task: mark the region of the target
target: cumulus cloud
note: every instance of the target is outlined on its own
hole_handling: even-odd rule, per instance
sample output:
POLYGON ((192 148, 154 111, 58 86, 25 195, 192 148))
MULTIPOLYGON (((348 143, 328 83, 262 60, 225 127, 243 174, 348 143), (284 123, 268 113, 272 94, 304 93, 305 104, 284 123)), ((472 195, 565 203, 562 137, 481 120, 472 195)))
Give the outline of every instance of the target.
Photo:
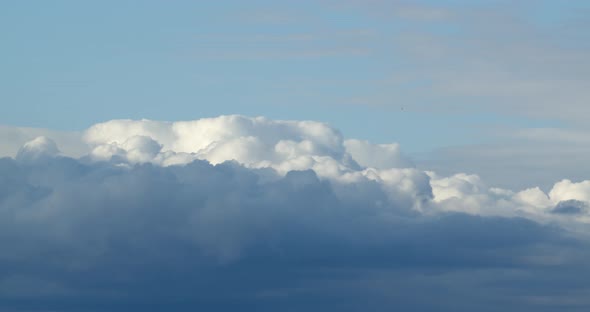
POLYGON ((55 142, 47 137, 40 136, 24 144, 18 152, 16 156, 16 160, 27 161, 34 161, 38 160, 45 159, 57 156, 60 152, 55 142))
POLYGON ((55 142, 63 153, 73 157, 78 157, 88 153, 88 147, 83 141, 79 132, 70 132, 39 128, 15 127, 0 125, 0 157, 15 157, 21 147, 26 143, 38 137, 43 136, 49 138, 55 142))
POLYGON ((370 142, 362 140, 351 139, 344 141, 344 145, 348 153, 360 164, 367 167, 371 167, 379 169, 398 168, 403 168, 414 167, 413 163, 401 153, 399 144, 394 143, 390 144, 371 144, 370 142))
POLYGON ((564 214, 579 214, 583 213, 588 209, 588 205, 584 202, 583 202, 576 200, 567 200, 565 201, 560 201, 555 207, 552 211, 553 213, 564 214))
MULTIPOLYGON (((93 125, 83 133, 82 139, 87 148, 87 155, 79 159, 83 162, 98 163, 104 162, 119 166, 130 166, 147 163, 162 167, 186 165, 200 159, 214 165, 231 161, 250 169, 266 179, 276 179, 286 176, 289 172, 311 170, 319 179, 335 183, 337 189, 344 189, 364 183, 374 183, 387 196, 387 200, 421 213, 458 212, 488 216, 520 216, 538 221, 551 222, 556 218, 552 211, 560 201, 577 200, 583 203, 590 203, 590 181, 576 183, 569 180, 559 181, 546 193, 537 187, 521 190, 509 190, 487 185, 478 175, 461 173, 448 176, 441 176, 435 172, 419 170, 401 151, 399 144, 374 144, 367 141, 355 139, 344 139, 339 131, 322 122, 306 121, 273 120, 263 117, 253 118, 235 115, 189 121, 167 122, 148 120, 113 120, 93 125)), ((15 158, 21 161, 30 161, 60 155, 57 145, 49 138, 39 137, 23 145, 15 158)))
POLYGON ((580 276, 571 273, 571 267, 584 274, 590 272, 582 260, 588 256, 587 229, 588 182, 560 181, 547 194, 538 188, 516 191, 490 187, 477 176, 461 173, 447 177, 415 168, 395 144, 377 144, 345 138, 335 129, 323 123, 306 121, 280 121, 239 116, 224 116, 193 121, 171 122, 116 120, 94 125, 83 134, 89 153, 79 158, 67 157, 50 138, 39 137, 23 145, 16 158, 0 158, 0 262, 5 270, 0 277, 0 309, 16 311, 68 310, 219 310, 252 309, 264 311, 289 310, 321 311, 338 309, 354 311, 370 302, 372 311, 389 311, 393 308, 412 310, 471 311, 475 308, 486 311, 479 302, 484 293, 493 307, 509 311, 536 311, 542 306, 531 298, 551 296, 556 301, 542 305, 548 311, 576 307, 570 303, 584 298, 583 293, 572 297, 567 290, 576 290, 580 276), (558 288, 541 286, 544 278, 564 278, 558 288))
MULTIPOLYGON (((234 160, 250 167, 272 167, 284 173, 292 169, 306 169, 318 163, 329 162, 331 158, 338 162, 332 165, 354 165, 346 163, 342 136, 338 131, 322 123, 309 121, 276 121, 261 117, 253 118, 234 115, 192 121, 172 122, 161 122, 146 120, 135 121, 131 120, 114 120, 92 126, 86 131, 84 137, 87 142, 99 149, 103 158, 108 155, 104 151, 128 151, 132 144, 137 152, 142 149, 140 145, 148 142, 129 142, 133 137, 140 136, 147 137, 162 145, 162 153, 143 154, 151 162, 168 165, 170 159, 182 155, 185 163, 195 159, 205 159, 214 164, 218 164, 227 160, 234 160), (105 146, 119 148, 105 148, 105 146)), ((127 159, 134 163, 140 160, 127 159)), ((149 147, 148 151, 155 151, 149 147)))

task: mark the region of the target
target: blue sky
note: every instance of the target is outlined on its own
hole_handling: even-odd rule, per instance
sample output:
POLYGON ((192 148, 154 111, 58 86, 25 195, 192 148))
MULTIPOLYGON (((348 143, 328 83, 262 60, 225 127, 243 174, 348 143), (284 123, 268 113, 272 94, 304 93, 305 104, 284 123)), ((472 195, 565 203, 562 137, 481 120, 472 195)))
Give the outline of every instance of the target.
MULTIPOLYGON (((563 126, 564 121, 549 114, 536 115, 510 107, 510 102, 536 100, 509 95, 500 99, 508 105, 505 109, 490 108, 485 90, 447 94, 443 91, 453 87, 442 85, 441 79, 472 79, 485 84, 487 66, 510 66, 509 78, 525 81, 539 69, 513 68, 522 55, 488 55, 490 47, 470 43, 474 37, 498 45, 507 44, 514 40, 534 44, 536 32, 543 32, 543 43, 583 52, 583 40, 588 35, 581 29, 567 30, 567 24, 578 19, 585 24, 583 12, 589 6, 583 1, 556 2, 552 1, 421 1, 415 2, 363 1, 226 1, 214 2, 176 1, 164 4, 158 1, 86 1, 22 2, 3 2, 0 12, 0 32, 3 41, 0 53, 0 101, 3 107, 0 122, 7 125, 41 127, 68 130, 82 130, 97 122, 118 118, 145 118, 159 120, 181 120, 229 114, 261 115, 281 119, 307 119, 325 121, 342 130, 347 137, 356 137, 379 142, 400 142, 408 152, 424 152, 439 147, 486 141, 490 137, 479 130, 478 125, 524 127, 563 126), (453 55, 453 49, 465 50, 473 59, 453 55), (472 19, 483 14, 493 26, 472 19), (514 34, 507 33, 502 28, 514 22, 514 34)), ((566 72, 568 78, 576 73, 566 72)))

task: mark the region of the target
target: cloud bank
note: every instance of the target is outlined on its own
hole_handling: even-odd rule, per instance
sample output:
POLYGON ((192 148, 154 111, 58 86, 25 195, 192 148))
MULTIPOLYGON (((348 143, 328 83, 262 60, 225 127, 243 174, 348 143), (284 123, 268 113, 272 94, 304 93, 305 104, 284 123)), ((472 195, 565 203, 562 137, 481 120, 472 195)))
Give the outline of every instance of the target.
POLYGON ((39 137, 25 143, 14 158, 0 158, 0 260, 3 269, 0 278, 0 309, 8 311, 146 311, 203 309, 222 311, 241 309, 262 311, 389 310, 436 311, 541 311, 582 311, 588 304, 585 282, 588 274, 588 204, 590 200, 590 181, 558 181, 548 193, 538 188, 511 190, 490 187, 477 176, 463 173, 447 176, 416 169, 396 144, 379 144, 344 138, 339 131, 323 123, 308 121, 280 121, 259 117, 223 116, 192 121, 164 122, 145 120, 114 120, 92 126, 81 137, 88 150, 82 157, 70 157, 49 137, 39 137))

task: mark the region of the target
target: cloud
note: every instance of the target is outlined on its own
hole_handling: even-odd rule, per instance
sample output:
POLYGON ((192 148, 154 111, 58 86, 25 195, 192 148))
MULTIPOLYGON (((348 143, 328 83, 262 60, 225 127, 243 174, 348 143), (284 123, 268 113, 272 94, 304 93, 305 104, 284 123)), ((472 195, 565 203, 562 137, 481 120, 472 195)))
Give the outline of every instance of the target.
POLYGON ((379 169, 396 168, 403 168, 414 167, 413 163, 407 158, 401 154, 400 148, 399 144, 372 144, 367 141, 352 139, 344 141, 344 145, 348 153, 360 164, 366 167, 371 167, 379 169))
POLYGON ((60 152, 55 142, 47 137, 40 136, 24 144, 17 154, 15 159, 22 161, 36 161, 53 157, 57 156, 60 152))
POLYGON ((16 158, 0 158, 0 262, 4 269, 0 277, 0 309, 15 311, 72 310, 219 310, 252 309, 264 311, 289 310, 356 310, 369 304, 374 311, 407 310, 486 311, 483 296, 492 307, 510 311, 576 309, 576 302, 585 302, 580 279, 588 274, 587 211, 570 209, 588 204, 587 182, 560 181, 547 193, 537 188, 518 191, 490 187, 476 175, 460 173, 448 177, 415 169, 396 144, 375 145, 368 142, 343 138, 339 131, 323 123, 306 121, 281 121, 240 116, 225 116, 182 122, 163 122, 144 120, 115 120, 91 126, 84 134, 89 155, 71 158, 48 138, 41 137, 25 144, 16 158), (554 278, 559 287, 545 286, 544 278, 554 278), (530 299, 553 298, 551 302, 530 299))
POLYGON ((62 151, 68 155, 76 157, 82 156, 88 152, 86 144, 82 141, 80 133, 74 132, 59 131, 55 130, 39 128, 17 127, 13 127, 4 125, 0 125, 0 157, 15 157, 19 149, 27 142, 41 136, 44 136, 56 142, 62 151))
POLYGON ((366 288, 358 282, 377 283, 371 271, 378 270, 394 274, 411 270, 432 270, 450 273, 467 268, 489 269, 520 268, 542 265, 525 256, 545 257, 547 252, 534 250, 538 244, 552 251, 566 249, 572 242, 559 230, 522 219, 487 218, 464 215, 421 217, 401 201, 392 201, 378 185, 369 181, 352 185, 339 185, 320 180, 313 171, 294 171, 277 180, 265 182, 253 171, 233 163, 211 164, 198 160, 184 166, 159 167, 150 164, 136 165, 129 168, 101 163, 83 164, 70 158, 56 158, 42 166, 19 163, 10 159, 2 159, 2 180, 18 180, 10 193, 2 194, 0 207, 3 222, 0 233, 4 241, 0 259, 7 270, 2 279, 0 307, 13 310, 66 309, 82 310, 97 307, 118 311, 138 309, 149 304, 175 309, 221 306, 229 310, 229 302, 246 307, 262 306, 267 310, 299 304, 310 310, 335 307, 350 293, 360 290, 385 303, 388 298, 378 284, 366 288), (315 302, 329 297, 342 299, 334 301, 315 302))
MULTIPOLYGON (((478 175, 461 173, 443 176, 435 172, 420 170, 402 153, 398 144, 373 144, 367 141, 352 139, 344 139, 340 131, 320 122, 306 121, 272 120, 264 117, 253 118, 237 115, 230 115, 189 121, 167 122, 148 120, 113 120, 91 126, 83 134, 82 139, 88 153, 79 160, 85 163, 107 163, 112 165, 128 167, 138 164, 150 164, 161 166, 187 165, 197 160, 203 160, 214 165, 232 161, 253 171, 266 180, 275 180, 285 176, 292 171, 312 170, 319 179, 335 183, 341 189, 365 183, 375 183, 386 195, 389 200, 423 213, 430 211, 453 211, 479 215, 522 216, 537 220, 551 216, 549 209, 564 200, 572 199, 589 202, 587 181, 575 183, 565 179, 550 187, 547 193, 538 188, 530 188, 520 191, 501 188, 486 184, 478 175)), ((40 137, 25 144, 20 150, 16 159, 22 162, 61 155, 56 144, 50 138, 40 137)))
MULTIPOLYGON (((131 145, 138 147, 139 142, 137 136, 150 138, 162 145, 161 150, 147 149, 155 153, 143 153, 143 157, 152 162, 157 162, 165 165, 181 156, 186 160, 205 159, 214 164, 230 160, 234 160, 251 167, 271 167, 284 173, 294 169, 304 170, 316 167, 317 171, 326 172, 331 170, 337 172, 356 167, 355 163, 347 160, 342 136, 338 131, 322 123, 309 121, 274 121, 262 117, 250 118, 234 115, 214 118, 169 123, 145 120, 138 121, 126 120, 115 120, 92 126, 84 133, 85 140, 95 148, 91 155, 102 159, 109 158, 109 151, 127 154, 131 145), (133 143, 128 140, 138 141, 133 143)), ((135 148, 136 153, 143 149, 135 148)))
POLYGON ((579 214, 584 212, 587 210, 588 206, 585 202, 580 201, 571 199, 571 200, 560 201, 555 207, 552 211, 553 213, 564 214, 579 214))

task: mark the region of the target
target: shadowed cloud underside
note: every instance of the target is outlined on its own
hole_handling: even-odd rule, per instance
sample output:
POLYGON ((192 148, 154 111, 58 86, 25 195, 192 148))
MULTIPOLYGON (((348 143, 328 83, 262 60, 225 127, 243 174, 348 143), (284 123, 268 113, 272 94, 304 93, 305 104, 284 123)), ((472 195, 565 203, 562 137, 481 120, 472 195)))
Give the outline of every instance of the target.
POLYGON ((582 310, 587 301, 581 284, 590 271, 584 260, 589 255, 587 229, 590 182, 559 181, 547 194, 536 187, 519 191, 488 187, 478 176, 461 173, 446 177, 416 169, 396 144, 379 144, 343 138, 339 131, 323 123, 308 121, 284 121, 235 115, 181 122, 114 120, 92 126, 78 137, 86 149, 81 157, 68 157, 50 137, 39 137, 22 145, 15 158, 0 158, 0 240, 4 246, 0 258, 5 270, 0 281, 0 309, 19 311, 103 311, 212 309, 226 311, 241 309, 269 310, 355 311, 363 307, 382 312, 398 307, 415 311, 468 311, 477 310, 536 311, 582 310))

